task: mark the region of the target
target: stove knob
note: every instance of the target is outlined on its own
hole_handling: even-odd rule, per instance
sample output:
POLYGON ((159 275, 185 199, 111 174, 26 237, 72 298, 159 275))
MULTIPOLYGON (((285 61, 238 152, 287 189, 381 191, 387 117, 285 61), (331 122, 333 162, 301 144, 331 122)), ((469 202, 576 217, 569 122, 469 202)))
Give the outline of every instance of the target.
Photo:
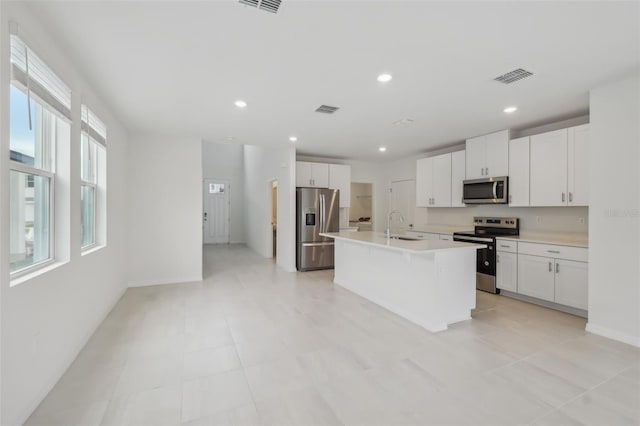
POLYGON ((484 262, 485 266, 489 266, 489 262, 487 261, 484 262))

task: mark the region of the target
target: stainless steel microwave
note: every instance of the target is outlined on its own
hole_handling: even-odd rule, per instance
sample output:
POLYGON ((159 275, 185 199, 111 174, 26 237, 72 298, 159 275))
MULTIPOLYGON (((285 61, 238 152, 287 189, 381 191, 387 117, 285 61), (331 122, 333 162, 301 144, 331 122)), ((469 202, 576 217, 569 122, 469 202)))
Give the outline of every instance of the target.
POLYGON ((467 180, 463 180, 463 202, 466 204, 504 204, 508 203, 508 176, 495 177, 467 180))

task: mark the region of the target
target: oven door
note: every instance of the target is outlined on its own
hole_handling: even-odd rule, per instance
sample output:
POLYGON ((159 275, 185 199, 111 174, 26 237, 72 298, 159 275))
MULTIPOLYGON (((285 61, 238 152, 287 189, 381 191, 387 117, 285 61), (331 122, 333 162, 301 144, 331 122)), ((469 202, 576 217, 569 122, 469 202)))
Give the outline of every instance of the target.
POLYGON ((461 235, 454 234, 454 241, 486 244, 486 248, 476 250, 476 288, 485 291, 492 293, 498 293, 499 291, 496 286, 496 262, 495 239, 490 237, 485 237, 461 235))
POLYGON ((479 179, 467 180, 463 181, 463 202, 467 204, 506 204, 508 201, 508 177, 496 177, 479 179))

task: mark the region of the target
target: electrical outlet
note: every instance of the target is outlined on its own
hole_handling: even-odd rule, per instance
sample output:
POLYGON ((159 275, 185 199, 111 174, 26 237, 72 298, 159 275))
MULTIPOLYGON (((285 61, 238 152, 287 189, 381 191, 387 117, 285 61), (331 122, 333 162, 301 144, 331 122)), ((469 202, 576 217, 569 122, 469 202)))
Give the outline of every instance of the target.
POLYGON ((542 222, 542 218, 540 216, 536 216, 536 224, 541 224, 542 222))
POLYGON ((585 218, 583 217, 579 217, 578 220, 579 224, 584 225, 585 223, 585 218))

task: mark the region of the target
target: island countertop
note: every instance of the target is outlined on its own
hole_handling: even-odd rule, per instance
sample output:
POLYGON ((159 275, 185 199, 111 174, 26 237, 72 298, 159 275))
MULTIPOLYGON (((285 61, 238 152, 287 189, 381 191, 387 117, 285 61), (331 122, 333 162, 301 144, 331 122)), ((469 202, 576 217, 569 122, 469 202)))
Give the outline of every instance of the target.
POLYGON ((415 254, 424 254, 436 251, 455 250, 466 249, 471 250, 475 250, 486 247, 486 245, 453 241, 439 240, 405 240, 393 238, 387 238, 384 232, 365 231, 363 232, 344 232, 322 233, 320 235, 338 240, 342 240, 404 252, 415 254))

